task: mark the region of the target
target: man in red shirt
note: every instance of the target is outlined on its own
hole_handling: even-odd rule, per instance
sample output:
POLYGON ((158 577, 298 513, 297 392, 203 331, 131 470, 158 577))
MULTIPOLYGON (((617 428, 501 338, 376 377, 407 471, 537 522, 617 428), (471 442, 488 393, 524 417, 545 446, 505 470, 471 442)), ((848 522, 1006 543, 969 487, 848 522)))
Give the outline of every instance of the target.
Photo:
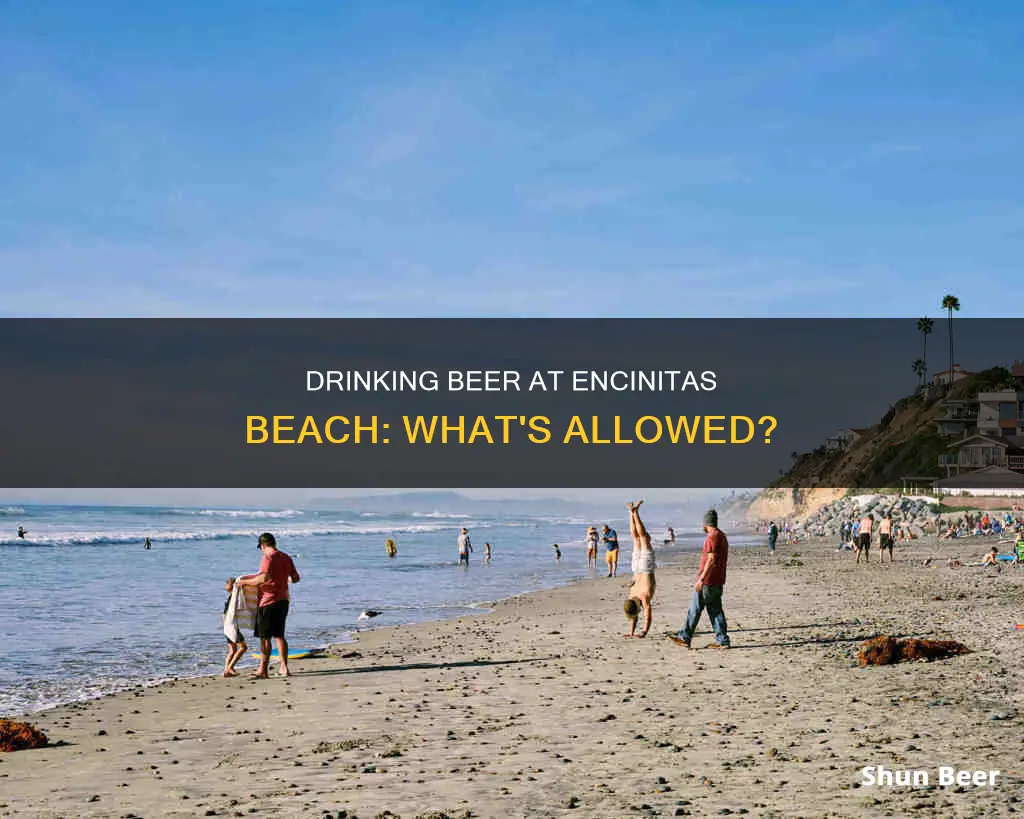
POLYGON ((258 546, 263 554, 258 574, 238 579, 237 585, 255 585, 259 587, 259 598, 255 626, 255 636, 260 638, 261 660, 255 676, 259 678, 267 678, 271 651, 271 640, 276 641, 280 662, 280 674, 288 677, 288 645, 284 635, 290 600, 288 584, 300 582, 300 577, 290 556, 277 549, 275 537, 270 532, 259 535, 258 546))
POLYGON ((718 518, 716 510, 710 510, 703 516, 703 527, 706 535, 693 595, 684 626, 677 635, 672 635, 670 639, 679 644, 689 648, 703 611, 707 609, 715 633, 716 641, 708 645, 709 648, 729 648, 730 644, 722 601, 728 556, 728 542, 724 533, 718 529, 718 518))

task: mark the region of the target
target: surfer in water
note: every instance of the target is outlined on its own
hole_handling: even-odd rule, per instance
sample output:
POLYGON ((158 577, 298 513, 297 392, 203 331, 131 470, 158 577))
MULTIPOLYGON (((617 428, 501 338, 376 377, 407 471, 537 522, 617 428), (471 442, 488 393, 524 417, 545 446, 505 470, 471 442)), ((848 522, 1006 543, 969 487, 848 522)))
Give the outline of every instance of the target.
POLYGON ((28 532, 23 526, 19 526, 17 530, 17 537, 23 540, 28 532))

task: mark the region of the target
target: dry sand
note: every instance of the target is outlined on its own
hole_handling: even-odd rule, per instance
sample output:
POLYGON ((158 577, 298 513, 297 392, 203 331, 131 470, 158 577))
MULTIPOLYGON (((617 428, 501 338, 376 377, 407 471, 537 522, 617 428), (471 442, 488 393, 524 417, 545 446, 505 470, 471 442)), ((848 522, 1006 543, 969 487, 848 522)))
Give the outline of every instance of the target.
POLYGON ((897 564, 858 566, 823 543, 781 547, 773 562, 762 552, 733 550, 725 599, 734 646, 731 651, 685 650, 664 638, 677 627, 689 598, 696 557, 659 571, 654 628, 645 640, 625 640, 621 606, 628 577, 595 580, 503 602, 488 616, 363 633, 355 657, 296 662, 292 679, 184 680, 36 715, 32 720, 65 746, 0 755, 0 815, 37 816, 421 816, 674 816, 1006 816, 1023 809, 1024 754, 1021 664, 1024 633, 1012 627, 1024 619, 1024 569, 947 569, 945 554, 981 555, 985 541, 919 542, 899 550, 897 564), (858 642, 879 633, 960 639, 974 652, 935 663, 858 668, 858 642), (860 767, 872 764, 935 771, 938 765, 1003 771, 996 787, 898 789, 860 787, 860 767), (934 554, 942 565, 924 568, 923 559, 934 554))

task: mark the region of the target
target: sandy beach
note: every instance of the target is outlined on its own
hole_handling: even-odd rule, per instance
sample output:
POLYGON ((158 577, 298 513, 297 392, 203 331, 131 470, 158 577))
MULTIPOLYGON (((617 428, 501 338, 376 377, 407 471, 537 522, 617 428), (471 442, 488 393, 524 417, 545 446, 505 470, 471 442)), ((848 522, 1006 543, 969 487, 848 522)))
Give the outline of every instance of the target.
MULTIPOLYGON (((762 817, 1005 816, 1024 809, 1023 632, 1012 627, 1024 619, 1024 569, 946 568, 945 556, 980 557, 989 539, 921 540, 897 549, 897 564, 860 566, 822 542, 781 547, 773 560, 762 550, 733 550, 725 599, 734 648, 724 651, 682 649, 664 636, 678 628, 690 596, 697 555, 688 556, 676 567, 659 569, 654 625, 646 640, 627 640, 621 606, 630 577, 596 579, 499 603, 490 615, 366 632, 329 658, 294 662, 292 679, 187 679, 36 714, 29 718, 62 746, 0 755, 0 816, 316 816, 487 817, 741 815, 762 817), (855 656, 860 641, 880 633, 960 640, 973 652, 944 661, 859 668, 855 656), (860 769, 867 765, 931 771, 931 786, 914 789, 860 786, 860 769), (997 786, 937 787, 938 766, 1001 771, 997 786)), ((694 646, 711 641, 706 619, 694 646)))

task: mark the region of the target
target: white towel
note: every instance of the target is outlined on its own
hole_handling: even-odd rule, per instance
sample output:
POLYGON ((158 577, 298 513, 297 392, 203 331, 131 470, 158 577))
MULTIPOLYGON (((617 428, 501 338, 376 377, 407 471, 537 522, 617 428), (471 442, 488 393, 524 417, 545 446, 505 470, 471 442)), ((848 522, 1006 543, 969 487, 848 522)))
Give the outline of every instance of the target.
POLYGON ((227 613, 224 618, 224 633, 228 639, 234 641, 238 630, 243 629, 253 630, 259 594, 256 586, 247 585, 233 588, 230 596, 227 613))

